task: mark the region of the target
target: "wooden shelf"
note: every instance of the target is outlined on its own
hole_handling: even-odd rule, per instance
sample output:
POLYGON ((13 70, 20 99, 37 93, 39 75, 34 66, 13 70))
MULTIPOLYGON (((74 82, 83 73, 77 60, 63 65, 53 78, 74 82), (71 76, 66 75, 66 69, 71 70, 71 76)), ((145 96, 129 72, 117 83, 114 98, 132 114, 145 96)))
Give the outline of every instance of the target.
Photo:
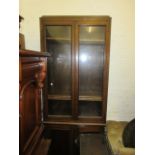
MULTIPOLYGON (((102 97, 100 96, 79 96, 79 101, 103 101, 102 97)), ((71 100, 72 99, 71 96, 65 95, 48 95, 48 99, 51 100, 71 100)))
POLYGON ((103 40, 80 40, 80 44, 83 45, 102 45, 106 42, 103 40))
POLYGON ((50 37, 46 37, 46 40, 54 42, 58 42, 67 43, 71 43, 71 40, 68 38, 56 38, 50 37))
MULTIPOLYGON (((103 40, 90 40, 82 39, 84 40, 80 40, 80 44, 84 45, 82 44, 87 44, 94 45, 92 44, 99 45, 103 44, 106 42, 103 40)), ((72 41, 68 38, 56 38, 50 37, 46 37, 46 40, 57 42, 60 42, 58 41, 66 43, 70 43, 72 41)))
POLYGON ((86 117, 80 117, 79 119, 75 120, 73 118, 69 117, 63 118, 65 117, 52 117, 50 114, 47 119, 42 123, 47 124, 59 124, 74 125, 99 125, 103 126, 105 125, 102 119, 102 117, 91 117, 93 118, 89 117, 85 118, 86 117))
POLYGON ((101 96, 79 96, 79 101, 103 101, 101 96))
POLYGON ((48 117, 57 118, 72 118, 72 116, 70 115, 48 115, 48 117))
POLYGON ((48 95, 48 99, 51 100, 71 100, 71 96, 63 95, 48 95))

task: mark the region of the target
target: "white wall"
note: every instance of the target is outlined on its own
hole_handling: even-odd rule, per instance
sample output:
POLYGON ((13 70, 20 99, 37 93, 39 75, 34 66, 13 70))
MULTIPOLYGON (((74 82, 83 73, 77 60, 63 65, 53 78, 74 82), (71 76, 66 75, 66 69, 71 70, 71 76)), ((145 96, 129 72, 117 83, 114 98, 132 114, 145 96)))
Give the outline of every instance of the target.
POLYGON ((25 18, 21 25, 21 31, 25 36, 26 48, 34 50, 40 50, 40 35, 39 18, 43 15, 108 15, 112 17, 111 45, 110 65, 109 84, 108 103, 107 120, 129 120, 135 117, 134 106, 135 99, 134 84, 134 0, 19 0, 20 4, 20 14, 25 18))

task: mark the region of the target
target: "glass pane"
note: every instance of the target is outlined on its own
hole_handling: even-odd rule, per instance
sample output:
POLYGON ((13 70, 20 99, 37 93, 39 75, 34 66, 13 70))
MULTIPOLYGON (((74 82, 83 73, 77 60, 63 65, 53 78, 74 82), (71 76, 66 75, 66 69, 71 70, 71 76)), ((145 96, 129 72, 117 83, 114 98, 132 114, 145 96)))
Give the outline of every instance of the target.
POLYGON ((46 29, 46 45, 47 53, 48 51, 51 55, 51 56, 48 60, 48 93, 54 95, 71 95, 71 26, 47 26, 46 29))
POLYGON ((71 102, 69 101, 53 100, 49 100, 48 103, 48 114, 51 115, 71 115, 71 102))
POLYGON ((105 46, 105 30, 104 26, 80 26, 80 34, 79 41, 80 39, 79 52, 79 95, 82 96, 102 96, 103 78, 103 65, 105 46))
POLYGON ((88 102, 84 101, 80 101, 79 104, 79 116, 101 116, 101 102, 89 101, 88 102))

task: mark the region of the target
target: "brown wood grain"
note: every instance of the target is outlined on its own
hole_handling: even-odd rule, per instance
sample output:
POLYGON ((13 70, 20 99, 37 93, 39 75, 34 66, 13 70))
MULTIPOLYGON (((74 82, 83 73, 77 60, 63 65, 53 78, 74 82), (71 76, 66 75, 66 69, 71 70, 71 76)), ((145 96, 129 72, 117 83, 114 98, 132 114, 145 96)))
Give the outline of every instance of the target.
POLYGON ((19 131, 20 143, 20 155, 31 155, 37 144, 43 131, 43 127, 41 124, 41 89, 42 89, 47 70, 46 69, 46 64, 47 58, 45 57, 49 56, 49 54, 30 51, 22 50, 19 53, 20 57, 19 62, 20 60, 19 70, 19 74, 20 76, 19 80, 20 84, 19 95, 19 115, 20 123, 19 127, 20 127, 19 131))

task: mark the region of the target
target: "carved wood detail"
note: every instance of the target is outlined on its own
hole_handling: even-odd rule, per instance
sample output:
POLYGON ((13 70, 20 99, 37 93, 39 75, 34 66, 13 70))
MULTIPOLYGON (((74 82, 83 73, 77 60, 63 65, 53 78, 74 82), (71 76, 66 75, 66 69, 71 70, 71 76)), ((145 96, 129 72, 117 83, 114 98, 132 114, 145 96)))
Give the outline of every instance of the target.
POLYGON ((44 62, 40 63, 41 69, 41 71, 40 72, 35 74, 35 76, 37 83, 38 88, 41 88, 39 89, 43 88, 44 84, 44 82, 46 75, 47 70, 46 69, 46 64, 47 63, 44 62))

